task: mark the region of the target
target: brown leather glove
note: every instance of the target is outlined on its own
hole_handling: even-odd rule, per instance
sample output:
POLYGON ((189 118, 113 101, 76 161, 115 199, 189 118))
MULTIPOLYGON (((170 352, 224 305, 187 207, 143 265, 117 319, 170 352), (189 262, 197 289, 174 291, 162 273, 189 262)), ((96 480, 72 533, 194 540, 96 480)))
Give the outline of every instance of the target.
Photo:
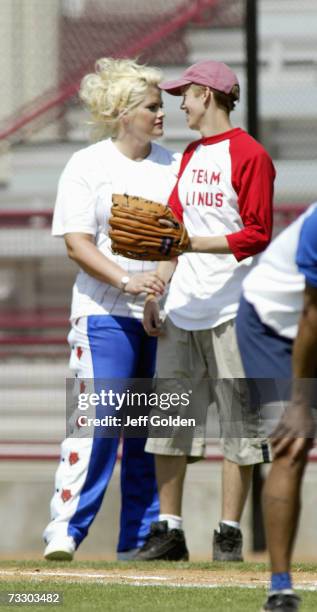
POLYGON ((155 261, 172 259, 180 255, 189 248, 190 243, 186 228, 178 221, 169 207, 140 197, 131 196, 124 194, 113 194, 112 198, 113 204, 111 209, 112 215, 108 221, 112 229, 108 232, 112 242, 112 251, 125 257, 133 259, 155 261), (162 225, 159 220, 169 221, 167 225, 162 225))

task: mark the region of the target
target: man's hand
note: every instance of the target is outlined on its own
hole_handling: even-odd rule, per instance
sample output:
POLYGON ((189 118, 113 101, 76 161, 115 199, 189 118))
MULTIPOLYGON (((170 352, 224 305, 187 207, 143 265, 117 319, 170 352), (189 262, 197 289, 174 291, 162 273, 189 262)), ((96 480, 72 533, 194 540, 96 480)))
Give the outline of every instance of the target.
POLYGON ((315 430, 315 423, 312 414, 311 409, 304 404, 300 404, 296 402, 292 402, 285 412, 276 428, 271 435, 271 442, 274 457, 280 457, 291 445, 290 457, 292 462, 295 462, 306 447, 309 439, 312 447, 315 430))
POLYGON ((161 329, 160 310, 159 305, 157 301, 154 296, 149 296, 145 302, 143 320, 143 325, 146 332, 149 336, 153 336, 158 337, 161 333, 161 329))

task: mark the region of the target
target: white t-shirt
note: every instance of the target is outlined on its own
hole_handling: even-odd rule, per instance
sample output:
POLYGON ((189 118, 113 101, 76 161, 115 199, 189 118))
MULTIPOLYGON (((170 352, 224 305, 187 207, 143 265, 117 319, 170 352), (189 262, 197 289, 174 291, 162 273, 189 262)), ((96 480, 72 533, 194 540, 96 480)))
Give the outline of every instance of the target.
POLYGON ((296 256, 300 234, 304 221, 317 207, 315 203, 278 236, 274 240, 260 258, 257 266, 248 274, 243 283, 243 294, 247 301, 253 305, 261 321, 282 336, 292 339, 296 337, 299 316, 302 311, 303 301, 303 293, 305 285, 305 276, 300 273, 296 264, 296 256))
POLYGON ((226 236, 233 254, 184 254, 180 257, 171 283, 165 306, 166 312, 176 327, 188 330, 196 330, 213 328, 235 317, 240 299, 242 281, 252 265, 254 255, 263 250, 270 240, 272 225, 272 197, 275 172, 271 159, 262 146, 240 128, 234 128, 224 133, 191 143, 184 153, 180 170, 180 177, 171 195, 169 203, 173 211, 184 223, 190 236, 226 236))
MULTIPOLYGON (((153 143, 150 155, 142 161, 134 161, 123 155, 117 148, 110 138, 87 147, 75 153, 67 164, 60 178, 53 220, 52 235, 61 236, 67 233, 78 232, 90 234, 96 236, 96 246, 106 257, 120 265, 127 274, 131 274, 155 269, 155 262, 131 260, 112 253, 110 240, 108 236, 108 223, 113 193, 139 196, 165 204, 175 184, 181 156, 153 143)), ((82 316, 105 314, 117 316, 129 316, 140 319, 143 312, 144 295, 134 296, 124 293, 111 285, 99 281, 80 269, 74 285, 71 313, 72 320, 82 316)))

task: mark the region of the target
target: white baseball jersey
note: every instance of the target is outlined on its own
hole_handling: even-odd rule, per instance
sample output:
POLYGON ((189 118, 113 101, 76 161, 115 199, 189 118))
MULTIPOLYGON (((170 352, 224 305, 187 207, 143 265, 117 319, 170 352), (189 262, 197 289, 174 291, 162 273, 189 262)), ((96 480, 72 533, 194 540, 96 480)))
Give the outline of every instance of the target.
POLYGON ((180 257, 173 277, 165 306, 167 314, 176 326, 188 330, 210 329, 235 317, 241 292, 241 284, 252 263, 252 256, 263 250, 270 240, 272 229, 272 208, 273 184, 275 173, 271 159, 261 145, 240 128, 234 128, 224 133, 192 142, 184 153, 180 170, 180 177, 170 197, 169 204, 174 212, 184 223, 190 236, 226 236, 233 254, 185 254, 180 257))
POLYGON ((261 321, 276 331, 280 335, 292 339, 296 337, 299 317, 302 311, 303 303, 303 294, 305 286, 305 276, 298 269, 296 258, 300 233, 305 220, 317 207, 317 202, 308 208, 302 215, 280 234, 276 237, 272 243, 261 256, 257 265, 243 281, 243 294, 247 301, 253 305, 261 321))
MULTIPOLYGON (((91 234, 96 237, 96 246, 106 257, 117 263, 129 274, 151 270, 156 267, 155 262, 150 262, 131 260, 112 253, 110 239, 108 235, 108 223, 113 193, 139 196, 165 204, 175 184, 181 156, 153 143, 150 155, 142 161, 131 160, 120 152, 110 138, 87 147, 75 153, 66 166, 60 178, 53 220, 52 232, 54 236, 62 236, 67 233, 76 232, 91 234)), ((143 312, 144 295, 134 296, 124 293, 111 285, 101 282, 89 275, 81 269, 77 276, 73 291, 71 318, 73 320, 82 316, 106 314, 117 316, 130 316, 141 319, 143 312)))

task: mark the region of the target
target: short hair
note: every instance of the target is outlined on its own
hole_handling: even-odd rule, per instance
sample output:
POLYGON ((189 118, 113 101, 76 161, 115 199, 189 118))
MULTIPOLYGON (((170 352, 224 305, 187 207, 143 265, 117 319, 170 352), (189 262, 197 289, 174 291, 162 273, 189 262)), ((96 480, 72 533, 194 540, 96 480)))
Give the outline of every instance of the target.
MULTIPOLYGON (((240 98, 240 88, 238 84, 235 84, 232 88, 231 92, 228 94, 225 93, 210 87, 208 88, 213 92, 215 101, 218 107, 224 109, 228 114, 234 109, 236 104, 240 98)), ((194 91, 199 92, 206 88, 204 86, 193 84, 194 91)))
POLYGON ((143 101, 149 86, 158 86, 163 76, 159 69, 139 64, 134 60, 126 59, 102 58, 95 61, 95 73, 89 73, 82 79, 79 92, 79 96, 90 112, 97 137, 102 138, 116 135, 118 131, 120 118, 126 113, 134 109, 143 101))

